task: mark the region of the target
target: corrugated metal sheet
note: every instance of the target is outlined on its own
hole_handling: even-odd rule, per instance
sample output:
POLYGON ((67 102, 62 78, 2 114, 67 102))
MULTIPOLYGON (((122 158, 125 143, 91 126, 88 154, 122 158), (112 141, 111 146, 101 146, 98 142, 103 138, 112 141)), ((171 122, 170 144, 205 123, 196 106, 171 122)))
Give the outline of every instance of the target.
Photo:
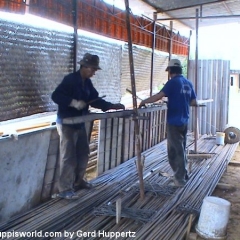
POLYGON ((189 19, 191 18, 195 18, 196 14, 196 9, 199 9, 199 17, 201 17, 201 21, 199 22, 199 26, 207 26, 219 24, 224 24, 228 23, 239 22, 240 8, 240 0, 230 0, 218 1, 214 0, 208 1, 190 0, 192 1, 186 0, 179 1, 149 0, 145 0, 149 5, 153 7, 159 12, 158 19, 162 18, 161 15, 165 13, 173 19, 177 20, 177 19, 185 25, 191 27, 189 28, 195 29, 196 26, 195 19, 189 19), (220 16, 226 16, 223 18, 216 18, 220 16), (210 16, 215 18, 203 18, 210 16), (235 17, 234 15, 239 15, 235 17))
MULTIPOLYGON (((73 35, 68 32, 60 32, 44 29, 31 27, 27 25, 0 20, 0 26, 3 33, 0 36, 1 48, 0 68, 1 72, 0 79, 0 98, 1 102, 0 111, 0 120, 2 121, 31 115, 37 113, 56 110, 57 106, 51 101, 51 93, 64 76, 73 71, 72 48, 73 35)), ((100 65, 103 69, 97 72, 92 79, 95 86, 101 95, 107 95, 106 100, 114 102, 119 102, 125 93, 127 88, 131 89, 128 50, 126 44, 123 48, 121 43, 116 43, 94 38, 87 37, 83 34, 79 34, 78 51, 78 61, 87 52, 98 54, 100 58, 100 65)), ((136 81, 137 91, 149 89, 150 83, 151 59, 151 49, 144 48, 136 46, 134 49, 134 62, 136 74, 136 81)), ((168 60, 167 56, 155 50, 154 65, 153 86, 157 87, 168 80, 165 70, 168 60)))
POLYGON ((102 70, 97 71, 95 76, 92 79, 94 85, 99 92, 100 95, 106 95, 105 100, 115 102, 120 102, 122 94, 121 89, 121 65, 122 45, 119 43, 108 42, 103 40, 87 37, 83 35, 79 35, 78 52, 78 59, 80 60, 84 54, 84 53, 89 52, 93 54, 97 54, 100 59, 100 65, 102 70))
MULTIPOLYGON (((147 49, 140 48, 136 46, 134 47, 133 48, 133 55, 135 75, 136 87, 137 92, 151 88, 150 87, 151 65, 151 50, 147 49)), ((154 88, 159 86, 167 81, 167 75, 165 71, 164 66, 166 66, 168 61, 168 56, 164 55, 156 54, 155 52, 154 59, 154 67, 153 84, 154 88)), ((131 89, 131 81, 129 62, 128 50, 128 46, 126 45, 125 45, 123 50, 122 67, 122 81, 126 87, 127 88, 131 89)))
MULTIPOLYGON (((213 99, 213 103, 207 103, 205 108, 196 108, 198 112, 199 122, 199 134, 214 134, 218 131, 222 132, 226 127, 228 119, 229 93, 230 64, 230 61, 224 60, 198 60, 198 78, 196 84, 195 73, 195 61, 190 59, 189 64, 189 70, 188 77, 193 83, 196 90, 198 99, 206 99, 208 98, 213 99)), ((192 109, 191 113, 192 113, 191 117, 190 128, 193 131, 195 127, 194 124, 194 110, 192 109)))
MULTIPOLYGON (((151 69, 151 61, 152 53, 150 49, 138 47, 139 46, 133 46, 133 55, 135 75, 136 87, 137 92, 145 90, 150 89, 151 69)), ((167 82, 168 78, 168 74, 165 70, 168 63, 168 55, 158 51, 154 51, 154 59, 153 66, 154 64, 153 73, 153 88, 161 88, 163 84, 167 82)), ((123 49, 122 66, 122 86, 131 89, 131 81, 129 65, 128 47, 126 44, 123 49)), ((176 56, 183 62, 186 58, 183 56, 176 56)))
MULTIPOLYGON (((128 40, 127 36, 125 11, 118 9, 99 0, 78 0, 78 9, 77 13, 78 19, 78 28, 115 39, 121 40, 127 42, 128 40)), ((30 0, 28 9, 29 13, 49 19, 71 26, 73 26, 73 7, 72 0, 50 0, 46 1, 38 0, 30 0)), ((131 15, 132 37, 132 43, 152 48, 153 28, 153 21, 147 18, 131 15)), ((170 38, 170 34, 169 30, 165 28, 165 26, 158 24, 157 28, 156 49, 167 52, 169 51, 170 38)), ((188 38, 180 37, 175 33, 173 33, 173 54, 188 55, 188 45, 189 43, 188 38)), ((22 9, 27 8, 26 4, 22 2, 20 3, 16 0, 11 0, 12 5, 7 3, 10 1, 2 1, 2 5, 0 5, 0 9, 12 11, 14 7, 15 12, 16 13, 20 12, 15 7, 21 5, 21 12, 25 12, 22 9)))
POLYGON ((1 30, 0 39, 0 51, 1 55, 0 62, 0 99, 1 103, 0 108, 0 120, 4 120, 26 116, 37 113, 54 110, 50 96, 51 92, 62 77, 66 74, 71 71, 72 59, 71 53, 72 35, 50 30, 35 28, 26 25, 0 20, 0 26, 1 30))
MULTIPOLYGON (((47 111, 55 111, 57 106, 51 101, 51 93, 64 76, 73 71, 72 49, 73 35, 67 32, 59 32, 50 30, 31 27, 27 25, 0 20, 0 27, 3 34, 0 35, 1 49, 0 67, 1 71, 0 80, 0 98, 1 102, 0 111, 0 120, 6 120, 30 115, 47 111)), ((99 55, 102 69, 91 79, 101 95, 107 95, 107 100, 117 102, 121 101, 121 61, 122 45, 84 36, 79 34, 78 55, 79 61, 86 51, 99 55)))

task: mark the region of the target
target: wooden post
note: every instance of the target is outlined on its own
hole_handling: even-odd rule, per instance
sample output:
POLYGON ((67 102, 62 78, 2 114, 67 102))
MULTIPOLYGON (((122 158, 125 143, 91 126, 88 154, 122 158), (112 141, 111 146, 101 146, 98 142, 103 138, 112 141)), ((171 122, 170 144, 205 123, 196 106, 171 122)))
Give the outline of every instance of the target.
POLYGON ((188 240, 189 238, 189 236, 191 228, 192 222, 193 214, 190 214, 189 219, 187 230, 186 237, 185 239, 188 240))
MULTIPOLYGON (((196 42, 195 59, 195 89, 197 95, 198 89, 198 35, 199 19, 199 13, 197 8, 196 11, 196 42)), ((194 139, 195 137, 194 148, 196 154, 197 152, 197 144, 198 132, 197 134, 198 128, 197 130, 198 122, 198 108, 195 108, 195 122, 194 139)))
POLYGON ((128 42, 129 60, 130 66, 131 82, 132 92, 134 116, 133 119, 136 139, 136 143, 137 163, 137 168, 139 177, 140 193, 140 198, 143 199, 144 197, 144 192, 143 173, 143 168, 141 159, 140 140, 140 135, 138 117, 138 110, 136 92, 135 80, 134 69, 133 58, 132 43, 131 32, 130 19, 129 15, 130 15, 129 1, 125 0, 126 14, 126 21, 128 37, 128 42))
POLYGON ((116 223, 118 224, 120 222, 121 216, 121 206, 122 202, 121 198, 118 198, 116 202, 116 223))
POLYGON ((75 0, 72 0, 72 4, 73 8, 72 7, 73 20, 74 32, 73 37, 74 35, 73 48, 73 52, 74 72, 76 71, 77 67, 77 52, 78 46, 77 48, 78 42, 78 35, 77 31, 78 27, 78 23, 77 14, 78 16, 77 10, 78 12, 77 3, 79 1, 75 0))

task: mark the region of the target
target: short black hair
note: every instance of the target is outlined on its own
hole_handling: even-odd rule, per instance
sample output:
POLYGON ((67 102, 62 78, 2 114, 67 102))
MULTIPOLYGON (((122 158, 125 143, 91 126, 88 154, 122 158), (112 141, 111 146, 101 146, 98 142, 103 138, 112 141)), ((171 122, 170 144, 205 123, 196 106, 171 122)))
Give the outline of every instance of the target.
POLYGON ((182 74, 182 68, 180 67, 169 67, 169 73, 172 74, 182 74))

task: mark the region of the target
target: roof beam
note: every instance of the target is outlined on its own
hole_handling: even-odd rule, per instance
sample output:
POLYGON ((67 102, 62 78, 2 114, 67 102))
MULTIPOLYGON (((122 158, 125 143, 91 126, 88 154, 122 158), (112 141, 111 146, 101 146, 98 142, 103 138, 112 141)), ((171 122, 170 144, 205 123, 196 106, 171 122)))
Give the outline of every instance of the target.
POLYGON ((229 14, 233 15, 233 13, 230 9, 226 3, 227 2, 222 2, 222 3, 228 12, 229 14))
POLYGON ((153 7, 159 12, 163 12, 177 10, 185 8, 194 7, 201 5, 203 5, 215 3, 225 2, 226 0, 187 0, 181 0, 183 1, 175 0, 170 1, 160 0, 143 0, 153 7))
MULTIPOLYGON (((223 18, 240 18, 240 15, 223 15, 219 16, 220 15, 216 16, 210 16, 198 17, 201 19, 216 19, 220 18, 218 19, 223 18)), ((156 19, 156 21, 160 21, 175 20, 189 20, 196 19, 196 17, 173 17, 171 18, 160 18, 156 19)))

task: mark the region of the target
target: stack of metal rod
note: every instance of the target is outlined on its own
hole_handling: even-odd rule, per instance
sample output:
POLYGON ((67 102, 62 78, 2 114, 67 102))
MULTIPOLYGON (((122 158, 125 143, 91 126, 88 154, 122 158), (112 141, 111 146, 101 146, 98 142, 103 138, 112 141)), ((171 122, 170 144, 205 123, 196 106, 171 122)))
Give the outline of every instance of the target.
MULTIPOLYGON (((7 232, 14 231, 23 232, 27 231, 60 232, 63 234, 58 237, 46 238, 43 237, 38 239, 69 239, 63 235, 64 231, 75 233, 73 239, 81 239, 78 234, 81 231, 98 234, 98 232, 103 230, 107 233, 122 232, 120 233, 132 232, 136 232, 136 239, 146 239, 179 240, 185 237, 188 225, 190 213, 193 217, 193 220, 197 219, 204 198, 212 193, 224 172, 238 145, 239 144, 228 144, 224 146, 217 146, 214 139, 203 136, 198 140, 198 151, 204 153, 211 153, 212 157, 208 159, 201 159, 197 158, 193 161, 189 180, 184 188, 177 188, 170 185, 170 177, 173 173, 168 163, 166 147, 166 140, 142 153, 145 157, 144 177, 145 193, 144 199, 140 199, 138 177, 135 164, 136 158, 133 158, 113 169, 107 171, 92 181, 95 186, 94 190, 83 190, 79 191, 80 199, 72 200, 54 199, 22 215, 17 216, 6 223, 1 223, 0 228, 0 232, 7 232), (119 223, 116 225, 116 201, 121 197, 122 205, 122 217, 119 223)), ((85 239, 107 239, 111 238, 102 235, 92 236, 90 235, 85 239)), ((189 137, 188 148, 193 149, 193 142, 191 137, 189 137)), ((132 239, 132 236, 126 236, 117 239, 132 239)), ((12 238, 13 239, 32 239, 27 237, 22 238, 12 238)))

